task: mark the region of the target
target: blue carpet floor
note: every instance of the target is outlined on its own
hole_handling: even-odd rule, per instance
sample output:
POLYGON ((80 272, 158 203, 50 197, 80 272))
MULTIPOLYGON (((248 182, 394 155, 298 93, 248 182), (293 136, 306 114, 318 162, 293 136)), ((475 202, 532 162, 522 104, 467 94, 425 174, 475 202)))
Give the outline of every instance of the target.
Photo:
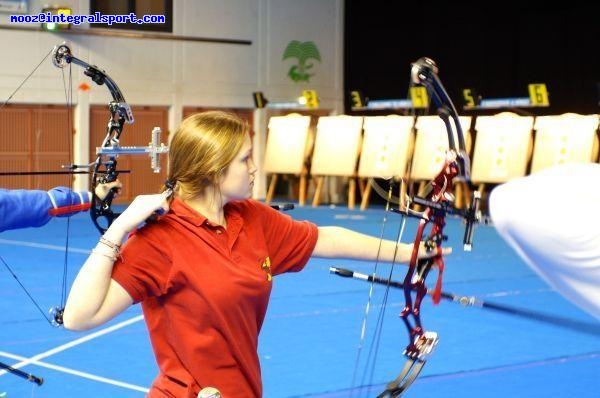
MULTIPOLYGON (((435 307, 428 298, 424 301, 422 318, 425 328, 439 333, 439 343, 416 382, 404 397, 515 397, 600 397, 600 323, 561 297, 532 272, 500 238, 492 226, 477 226, 473 251, 464 253, 461 242, 463 227, 458 219, 449 219, 446 231, 454 251, 447 259, 444 290, 456 294, 476 297, 484 302, 518 308, 517 313, 506 313, 444 301, 435 307)), ((398 316, 403 304, 401 291, 392 289, 389 294, 376 356, 369 355, 385 287, 375 286, 365 341, 359 339, 370 288, 370 283, 329 274, 329 266, 342 267, 368 274, 373 273, 373 264, 354 261, 312 259, 304 272, 276 277, 268 314, 261 336, 259 354, 261 360, 266 398, 303 397, 375 397, 398 374, 406 359, 401 355, 408 341, 406 330, 398 316)), ((7 398, 42 397, 143 397, 157 372, 139 306, 134 306, 109 324, 92 332, 76 333, 51 326, 4 267, 0 267, 0 361, 45 379, 41 387, 13 374, 0 371, 0 391, 7 398)), ((8 231, 0 235, 0 253, 45 312, 60 301, 64 256, 66 221, 58 218, 42 228, 8 231)), ((287 213, 294 218, 311 220, 319 225, 339 225, 376 236, 380 234, 384 210, 374 207, 363 212, 323 206, 298 208, 287 213)), ((72 217, 69 228, 68 283, 99 238, 86 214, 72 217)), ((400 216, 390 215, 383 235, 395 239, 400 221, 400 216)), ((412 241, 416 222, 408 220, 403 241, 412 241)), ((400 265, 394 268, 395 279, 402 280, 405 267, 400 265)), ((387 275, 390 265, 380 264, 377 273, 387 275)))

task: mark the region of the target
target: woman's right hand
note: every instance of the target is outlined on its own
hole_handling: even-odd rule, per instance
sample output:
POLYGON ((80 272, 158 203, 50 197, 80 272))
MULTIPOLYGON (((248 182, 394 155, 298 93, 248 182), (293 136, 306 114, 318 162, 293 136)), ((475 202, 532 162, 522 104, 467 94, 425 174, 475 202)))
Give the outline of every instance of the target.
POLYGON ((110 229, 119 228, 123 233, 128 233, 157 212, 163 214, 169 210, 169 204, 167 200, 171 193, 170 191, 166 191, 160 194, 142 195, 137 196, 121 215, 113 222, 110 229))

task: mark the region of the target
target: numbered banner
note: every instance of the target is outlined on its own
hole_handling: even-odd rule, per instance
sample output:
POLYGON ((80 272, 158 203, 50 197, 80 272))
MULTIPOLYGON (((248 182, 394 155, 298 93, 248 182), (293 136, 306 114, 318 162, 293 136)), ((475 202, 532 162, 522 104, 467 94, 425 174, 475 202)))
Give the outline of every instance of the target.
POLYGON ((475 89, 471 88, 466 88, 462 90, 465 107, 469 108, 470 107, 474 107, 480 105, 481 101, 481 97, 475 89))
POLYGON ((530 100, 532 106, 546 107, 549 106, 549 98, 547 89, 545 83, 534 83, 528 85, 529 96, 530 100))
POLYGON ((415 86, 410 88, 410 97, 414 108, 429 108, 429 99, 426 88, 423 86, 415 86))
POLYGON ((302 95, 304 98, 306 102, 306 106, 309 108, 317 108, 319 107, 319 103, 317 94, 316 90, 303 90, 302 95))
POLYGON ((366 102, 361 92, 361 91, 356 90, 352 90, 351 92, 350 90, 350 98, 351 108, 363 108, 366 106, 366 102))
POLYGON ((255 108, 261 109, 265 107, 267 105, 268 101, 264 96, 265 95, 261 92, 253 92, 253 97, 255 108))

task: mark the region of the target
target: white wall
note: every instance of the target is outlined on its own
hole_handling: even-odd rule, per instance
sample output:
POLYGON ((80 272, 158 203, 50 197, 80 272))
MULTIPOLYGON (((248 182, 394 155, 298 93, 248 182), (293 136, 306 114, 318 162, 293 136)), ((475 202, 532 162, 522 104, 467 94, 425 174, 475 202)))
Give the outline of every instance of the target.
MULTIPOLYGON (((0 14, 0 53, 4 55, 0 67, 0 99, 3 103, 54 46, 66 40, 75 57, 103 69, 118 84, 129 105, 161 105, 170 107, 169 129, 173 131, 181 118, 182 108, 188 106, 253 108, 252 91, 262 91, 271 102, 286 102, 297 98, 305 88, 318 91, 321 107, 341 114, 343 107, 343 0, 173 0, 173 35, 177 36, 247 40, 253 42, 249 45, 167 40, 120 38, 9 29, 16 26, 36 28, 40 25, 10 24, 8 12, 0 14), (311 82, 293 82, 286 73, 294 61, 281 59, 285 48, 291 40, 313 41, 319 50, 322 62, 315 61, 311 82)), ((82 68, 73 65, 73 103, 77 104, 76 110, 77 146, 80 150, 76 161, 87 161, 87 137, 89 133, 89 105, 106 103, 111 99, 105 87, 97 86, 84 74, 82 68), (93 86, 87 93, 76 89, 83 81, 93 86)), ((11 103, 66 103, 61 72, 47 59, 12 99, 11 103)), ((71 6, 74 14, 85 15, 89 13, 89 0, 60 0, 60 6, 71 6)), ((30 0, 28 14, 38 14, 47 2, 43 0, 30 0)), ((265 125, 257 114, 259 134, 265 134, 265 125)), ((264 144, 264 137, 257 137, 257 144, 264 144)), ((263 189, 258 189, 257 196, 264 197, 263 189)), ((85 24, 76 29, 90 29, 85 24)))

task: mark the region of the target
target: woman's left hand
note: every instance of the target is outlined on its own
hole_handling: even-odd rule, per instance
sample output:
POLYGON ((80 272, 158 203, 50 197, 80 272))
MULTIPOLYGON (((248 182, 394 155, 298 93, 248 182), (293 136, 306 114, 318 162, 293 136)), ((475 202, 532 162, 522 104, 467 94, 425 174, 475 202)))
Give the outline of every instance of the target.
POLYGON ((104 200, 112 188, 116 189, 114 197, 118 196, 121 192, 122 186, 123 184, 118 179, 114 181, 107 183, 98 184, 95 189, 94 192, 100 200, 104 200))
MULTIPOLYGON (((425 242, 420 242, 419 250, 419 254, 418 255, 419 259, 425 259, 435 257, 438 253, 438 249, 437 247, 433 249, 427 249, 425 245, 425 242)), ((444 247, 442 248, 441 249, 441 253, 443 257, 452 253, 452 247, 444 247)))

